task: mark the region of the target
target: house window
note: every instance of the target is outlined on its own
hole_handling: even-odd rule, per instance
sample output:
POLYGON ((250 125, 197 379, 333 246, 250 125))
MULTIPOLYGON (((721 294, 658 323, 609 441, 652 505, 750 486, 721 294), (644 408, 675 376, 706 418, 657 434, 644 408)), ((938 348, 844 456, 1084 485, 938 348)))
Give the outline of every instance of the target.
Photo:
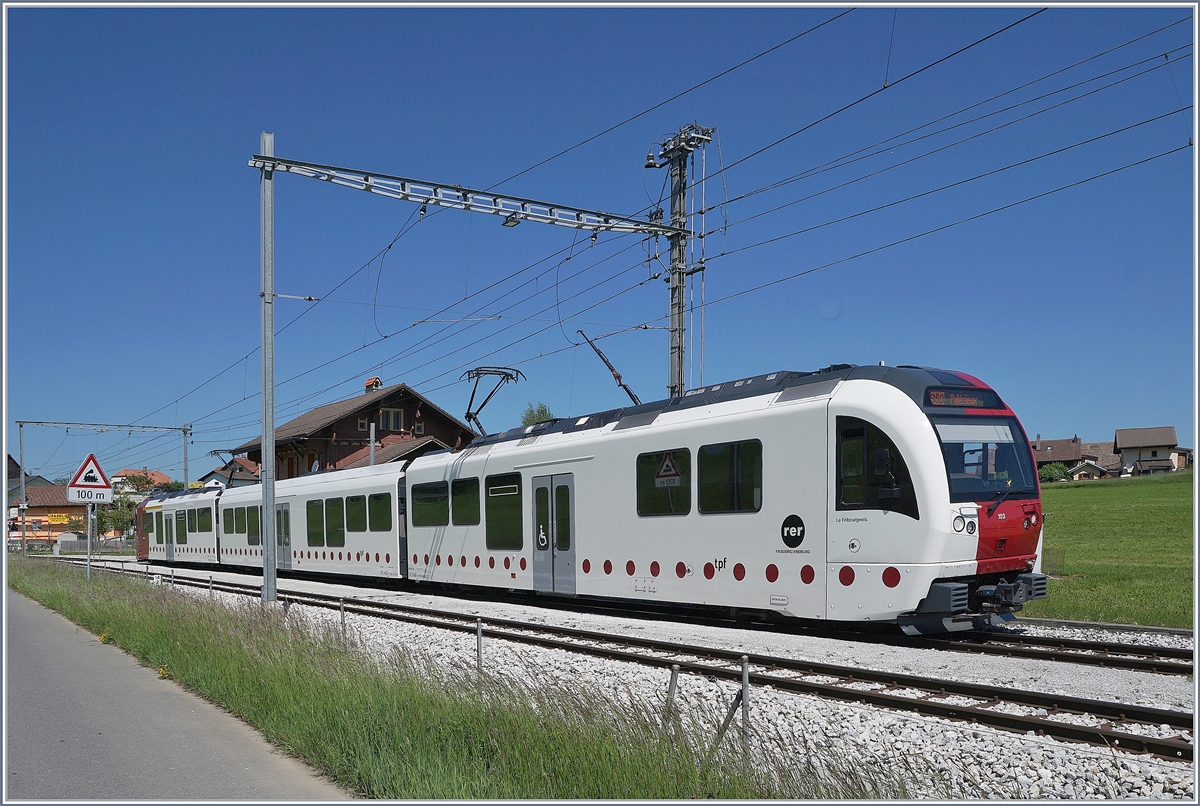
POLYGON ((364 432, 368 431, 369 427, 368 418, 364 417, 360 417, 357 422, 359 422, 357 426, 359 431, 364 432))
POLYGON ((1157 458, 1158 454, 1158 450, 1151 450, 1151 458, 1157 458))
POLYGON ((416 420, 413 427, 414 435, 421 436, 425 434, 424 427, 424 422, 421 420, 416 420))
POLYGON ((403 409, 381 409, 381 428, 385 431, 401 431, 403 428, 403 409))

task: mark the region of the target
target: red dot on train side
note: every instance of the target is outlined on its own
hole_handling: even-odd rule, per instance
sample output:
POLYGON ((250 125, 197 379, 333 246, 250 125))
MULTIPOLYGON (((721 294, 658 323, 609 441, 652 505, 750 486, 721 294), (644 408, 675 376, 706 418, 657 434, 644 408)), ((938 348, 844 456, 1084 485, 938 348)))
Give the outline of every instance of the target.
POLYGON ((480 568, 481 561, 480 556, 476 555, 474 560, 474 564, 476 568, 480 568))
POLYGON ((590 573, 591 564, 589 559, 584 559, 581 566, 584 573, 586 574, 590 573))
POLYGON ((454 562, 454 560, 453 555, 448 555, 447 561, 449 566, 453 566, 454 562))
POLYGON ((704 574, 707 579, 713 579, 715 572, 715 566, 710 562, 705 564, 704 570, 704 574))
POLYGON ((611 574, 612 570, 612 564, 610 560, 605 560, 604 565, 604 571, 606 575, 611 574))
POLYGON ((636 567, 634 561, 628 560, 626 566, 627 575, 633 576, 636 570, 636 567))
POLYGON ((853 568, 849 566, 843 566, 839 572, 839 581, 844 586, 849 586, 854 583, 855 573, 853 568))
POLYGON ((686 576, 687 570, 686 564, 681 561, 676 564, 676 573, 678 577, 682 579, 686 576))
POLYGON ((658 577, 660 571, 660 567, 658 561, 653 561, 650 566, 650 570, 652 577, 658 577))
POLYGON ((521 570, 526 570, 527 565, 526 558, 522 557, 520 561, 520 566, 521 570))
POLYGON ((737 562, 733 569, 733 574, 736 580, 740 581, 744 579, 745 575, 745 568, 743 564, 737 562))
POLYGON ((467 559, 466 559, 465 555, 460 557, 460 565, 464 567, 466 567, 467 563, 467 559))
POLYGON ((885 585, 890 588, 894 588, 899 584, 901 577, 897 568, 889 567, 882 573, 882 579, 885 585))
POLYGON ((769 583, 774 583, 778 579, 779 573, 777 566, 773 564, 769 564, 766 569, 766 578, 769 583))
POLYGON ((815 578, 815 569, 810 565, 805 565, 801 570, 800 575, 801 579, 804 584, 811 584, 815 578))
POLYGON ((511 565, 510 558, 506 557, 504 559, 504 566, 506 570, 510 569, 511 565))
POLYGON ((385 563, 390 563, 390 553, 386 554, 385 555, 385 563))

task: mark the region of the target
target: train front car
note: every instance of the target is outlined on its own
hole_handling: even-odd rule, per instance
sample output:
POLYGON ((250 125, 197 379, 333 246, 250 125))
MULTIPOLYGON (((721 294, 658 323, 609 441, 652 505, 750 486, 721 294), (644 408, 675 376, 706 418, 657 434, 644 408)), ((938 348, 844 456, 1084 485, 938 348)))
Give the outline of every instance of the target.
POLYGON ((993 390, 968 374, 927 368, 857 368, 848 375, 830 401, 830 450, 835 457, 830 487, 835 501, 829 520, 829 619, 894 619, 908 635, 963 630, 1002 623, 1029 600, 1046 596, 1046 576, 1034 572, 1043 519, 1036 469, 1026 435, 1017 418, 993 390))

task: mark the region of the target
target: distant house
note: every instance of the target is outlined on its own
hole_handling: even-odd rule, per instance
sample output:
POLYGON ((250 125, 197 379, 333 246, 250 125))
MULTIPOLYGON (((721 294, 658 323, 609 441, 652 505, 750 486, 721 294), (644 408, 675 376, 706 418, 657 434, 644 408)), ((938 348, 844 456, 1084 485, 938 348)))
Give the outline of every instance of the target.
POLYGON ((1186 466, 1190 450, 1179 448, 1175 429, 1172 425, 1164 427, 1116 429, 1114 440, 1114 451, 1120 455, 1122 475, 1144 475, 1174 471, 1186 466))
POLYGON ((203 487, 236 487, 259 483, 259 465, 244 457, 235 457, 224 465, 200 477, 199 482, 203 487))
POLYGON ((1077 435, 1070 439, 1043 440, 1039 433, 1031 444, 1038 469, 1048 464, 1061 463, 1070 468, 1078 464, 1082 459, 1082 442, 1077 435))
POLYGON ((1069 469, 1068 474, 1072 480, 1076 481, 1100 479, 1110 475, 1109 471, 1092 460, 1086 460, 1069 469))
MULTIPOLYGON (((7 470, 6 474, 7 486, 6 493, 11 495, 15 489, 19 491, 21 484, 21 465, 9 454, 7 458, 7 470)), ((51 485, 53 482, 39 475, 31 475, 25 473, 25 486, 27 490, 31 487, 51 485)))
MULTIPOLYGON (((85 523, 86 505, 67 503, 67 486, 51 484, 26 488, 27 508, 25 515, 26 527, 26 538, 35 540, 56 541, 68 528, 68 520, 77 519, 80 524, 85 523)), ((19 489, 8 496, 9 522, 9 540, 20 538, 20 493, 19 489)))
MULTIPOLYGON (((365 466, 371 462, 371 425, 375 426, 374 463, 379 464, 413 458, 429 451, 468 444, 474 436, 466 424, 449 414, 404 383, 383 387, 378 378, 371 378, 364 386, 364 394, 318 407, 275 428, 276 479, 286 479, 317 471, 365 466)), ((262 463, 261 439, 257 437, 230 450, 236 455, 244 455, 251 463, 262 463)))
POLYGON ((110 475, 109 479, 113 486, 114 492, 120 492, 130 489, 125 482, 131 476, 146 476, 157 489, 171 483, 171 478, 162 472, 155 470, 150 470, 144 466, 140 470, 132 468, 127 468, 110 475))

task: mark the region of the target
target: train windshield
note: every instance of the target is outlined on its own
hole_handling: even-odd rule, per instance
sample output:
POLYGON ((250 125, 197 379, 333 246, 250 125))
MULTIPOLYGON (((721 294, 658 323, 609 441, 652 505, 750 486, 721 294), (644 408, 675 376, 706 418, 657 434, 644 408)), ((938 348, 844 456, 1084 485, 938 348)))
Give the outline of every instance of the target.
POLYGON ((1015 418, 995 417, 983 418, 933 417, 933 422, 941 442, 949 480, 951 502, 982 502, 1004 495, 1006 499, 1036 498, 1038 488, 1031 453, 1023 431, 1015 418))

